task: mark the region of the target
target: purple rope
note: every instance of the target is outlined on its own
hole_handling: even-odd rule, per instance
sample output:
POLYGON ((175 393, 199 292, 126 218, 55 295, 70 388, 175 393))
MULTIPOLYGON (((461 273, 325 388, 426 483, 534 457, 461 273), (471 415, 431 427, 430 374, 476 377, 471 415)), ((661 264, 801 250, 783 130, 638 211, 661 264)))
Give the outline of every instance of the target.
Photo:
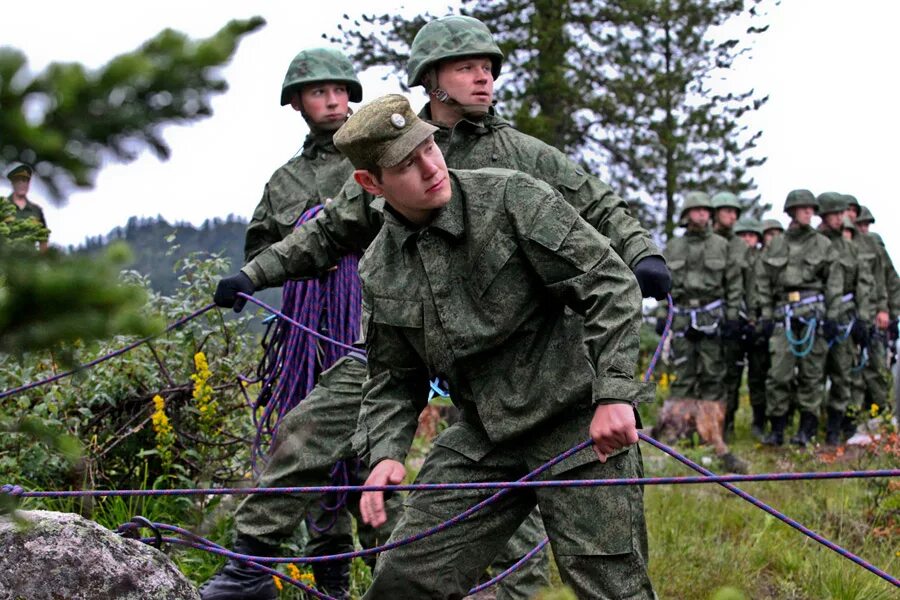
POLYGON ((80 365, 74 369, 34 382, 0 392, 0 400, 5 398, 37 387, 49 384, 70 376, 80 371, 97 365, 110 359, 121 355, 153 339, 171 331, 200 316, 215 307, 215 303, 211 303, 179 320, 175 321, 160 333, 140 339, 117 350, 87 363, 80 365))
POLYGON ((502 572, 488 581, 478 585, 467 592, 467 595, 472 595, 484 590, 498 583, 517 570, 525 564, 529 560, 539 553, 549 543, 549 538, 546 538, 507 569, 502 572))
POLYGON ((671 329, 674 316, 674 302, 671 294, 667 294, 667 301, 668 307, 664 331, 660 337, 660 340, 643 377, 643 381, 647 382, 651 380, 656 365, 664 347, 665 341, 671 329))
POLYGON ((312 336, 325 342, 341 348, 359 353, 363 353, 360 349, 348 344, 343 343, 328 336, 321 334, 316 331, 289 317, 282 312, 253 296, 239 292, 238 291, 237 296, 242 297, 266 310, 312 336))

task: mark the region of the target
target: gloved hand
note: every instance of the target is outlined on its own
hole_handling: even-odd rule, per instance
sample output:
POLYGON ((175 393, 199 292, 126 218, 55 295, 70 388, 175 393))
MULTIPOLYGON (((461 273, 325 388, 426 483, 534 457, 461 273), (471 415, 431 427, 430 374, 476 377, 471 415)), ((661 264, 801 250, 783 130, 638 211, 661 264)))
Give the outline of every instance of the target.
POLYGON ((666 317, 657 317, 655 326, 655 330, 658 336, 662 336, 664 332, 666 323, 666 317))
POLYGON ((852 323, 851 333, 850 331, 853 341, 859 346, 867 346, 869 339, 869 326, 865 321, 858 319, 852 323))
POLYGON ((246 303, 246 299, 237 295, 240 292, 251 296, 256 290, 255 286, 247 275, 242 272, 238 272, 237 274, 221 279, 218 284, 214 296, 214 301, 217 306, 228 308, 233 307, 235 312, 240 312, 244 307, 246 303))
POLYGON ((737 320, 731 320, 729 319, 724 322, 721 327, 721 338, 728 340, 739 340, 741 337, 741 323, 737 320))
POLYGON ((663 259, 658 256, 648 256, 639 261, 633 271, 641 290, 642 296, 646 298, 650 297, 660 300, 664 300, 667 294, 671 291, 672 283, 671 275, 663 259))
POLYGON ((838 337, 840 333, 840 329, 838 323, 833 320, 828 319, 822 322, 822 329, 823 335, 826 341, 830 342, 834 340, 838 337))
POLYGON ((772 334, 774 333, 775 325, 774 321, 770 319, 762 319, 759 323, 759 330, 761 335, 767 339, 771 338, 772 334))

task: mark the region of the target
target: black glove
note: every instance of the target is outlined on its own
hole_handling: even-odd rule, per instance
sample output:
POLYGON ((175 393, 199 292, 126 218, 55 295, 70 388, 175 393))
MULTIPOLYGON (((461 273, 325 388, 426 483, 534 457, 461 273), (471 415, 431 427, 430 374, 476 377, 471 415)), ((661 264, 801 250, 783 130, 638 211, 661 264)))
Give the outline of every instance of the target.
POLYGON ((893 344, 898 338, 898 319, 893 319, 889 324, 887 330, 887 337, 889 342, 893 344))
POLYGON ((217 306, 228 308, 233 307, 235 312, 240 312, 244 307, 246 303, 246 299, 237 295, 239 293, 243 293, 251 296, 256 290, 255 286, 247 275, 240 271, 238 274, 221 279, 218 284, 214 297, 214 301, 217 306))
POLYGON ((721 335, 723 339, 730 340, 739 340, 741 337, 741 323, 737 320, 726 320, 721 327, 721 335))
POLYGON ((640 260, 634 269, 634 274, 639 284, 641 291, 643 297, 647 298, 651 297, 657 300, 664 300, 667 294, 671 291, 672 283, 671 275, 663 259, 658 256, 649 256, 640 260))
POLYGON ((851 337, 858 346, 867 346, 869 339, 869 328, 865 321, 858 319, 853 322, 851 330, 851 337))
POLYGON ((775 328, 775 322, 770 319, 762 319, 759 323, 760 334, 767 339, 771 338, 775 328))
POLYGON ((662 336, 665 329, 666 321, 666 317, 659 317, 656 319, 655 330, 658 336, 662 336))
POLYGON ((828 319, 822 323, 822 329, 823 335, 826 341, 830 342, 836 339, 840 334, 840 330, 839 326, 836 321, 828 319))

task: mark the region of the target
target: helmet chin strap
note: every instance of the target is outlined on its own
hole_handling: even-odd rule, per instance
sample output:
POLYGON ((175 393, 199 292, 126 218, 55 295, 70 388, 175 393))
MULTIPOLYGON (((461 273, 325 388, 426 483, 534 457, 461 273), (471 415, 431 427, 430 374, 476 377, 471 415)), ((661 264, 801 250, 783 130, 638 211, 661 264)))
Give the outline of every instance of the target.
POLYGON ((443 89, 438 87, 429 92, 430 96, 440 102, 452 108, 464 118, 472 118, 479 119, 485 116, 489 111, 490 107, 497 103, 494 99, 489 107, 481 104, 463 104, 454 99, 443 89))

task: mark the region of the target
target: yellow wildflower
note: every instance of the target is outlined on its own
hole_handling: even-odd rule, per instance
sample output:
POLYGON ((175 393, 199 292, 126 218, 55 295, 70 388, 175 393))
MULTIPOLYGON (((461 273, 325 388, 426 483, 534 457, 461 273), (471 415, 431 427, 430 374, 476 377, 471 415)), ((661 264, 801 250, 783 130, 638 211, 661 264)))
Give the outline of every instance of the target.
POLYGON ((283 585, 280 578, 273 575, 272 576, 272 577, 274 584, 278 591, 280 591, 283 589, 283 585))
POLYGON ((151 417, 151 422, 155 435, 158 454, 165 468, 171 465, 173 455, 172 450, 175 440, 173 429, 165 410, 165 400, 162 396, 157 394, 153 397, 154 409, 155 409, 151 417))
POLYGON ((194 355, 195 373, 190 376, 194 383, 192 395, 196 402, 197 408, 200 415, 200 421, 203 428, 209 434, 214 427, 216 418, 215 415, 217 407, 217 403, 213 396, 213 389, 209 382, 212 376, 209 368, 207 359, 203 352, 199 352, 194 355))
POLYGON ((872 403, 870 407, 870 414, 873 418, 878 416, 879 412, 879 407, 876 403, 872 403))

